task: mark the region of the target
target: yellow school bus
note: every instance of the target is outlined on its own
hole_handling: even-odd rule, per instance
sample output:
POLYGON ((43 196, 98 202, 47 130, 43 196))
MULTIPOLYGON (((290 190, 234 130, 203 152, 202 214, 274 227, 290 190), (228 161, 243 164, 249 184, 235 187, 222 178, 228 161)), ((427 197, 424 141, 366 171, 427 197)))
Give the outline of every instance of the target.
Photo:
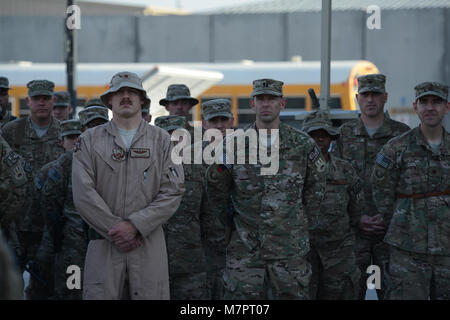
MULTIPOLYGON (((107 90, 109 81, 114 74, 121 71, 129 71, 137 73, 143 80, 144 86, 152 100, 151 105, 151 112, 154 119, 158 116, 166 113, 165 109, 159 105, 159 100, 164 97, 168 86, 174 83, 185 83, 191 90, 191 94, 199 99, 200 103, 192 109, 192 120, 201 120, 201 102, 216 98, 226 98, 232 100, 232 109, 236 125, 251 122, 254 116, 249 103, 253 80, 263 78, 273 78, 284 82, 284 95, 287 100, 285 113, 311 110, 312 103, 307 90, 312 87, 319 97, 320 91, 320 61, 286 62, 263 62, 243 61, 235 63, 117 63, 80 63, 77 67, 77 98, 79 107, 91 98, 98 97, 107 90)), ((66 90, 66 79, 65 64, 59 63, 55 64, 22 62, 10 64, 0 64, 0 76, 8 76, 10 83, 10 100, 12 107, 12 113, 16 116, 27 115, 29 111, 25 101, 27 94, 26 84, 30 81, 36 79, 46 79, 55 82, 55 91, 66 90)), ((330 109, 356 110, 357 106, 355 98, 357 87, 357 77, 364 74, 379 73, 378 68, 371 62, 363 60, 354 61, 332 61, 330 77, 330 109)))

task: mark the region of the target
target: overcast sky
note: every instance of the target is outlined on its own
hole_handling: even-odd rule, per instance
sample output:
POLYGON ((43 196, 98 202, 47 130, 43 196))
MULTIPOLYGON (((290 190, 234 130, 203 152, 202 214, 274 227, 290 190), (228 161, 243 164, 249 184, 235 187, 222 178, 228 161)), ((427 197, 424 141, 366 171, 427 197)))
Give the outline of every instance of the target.
POLYGON ((170 7, 180 8, 186 10, 194 12, 208 10, 217 8, 233 6, 239 4, 267 1, 268 0, 90 0, 88 1, 102 2, 117 3, 140 4, 151 6, 170 7))

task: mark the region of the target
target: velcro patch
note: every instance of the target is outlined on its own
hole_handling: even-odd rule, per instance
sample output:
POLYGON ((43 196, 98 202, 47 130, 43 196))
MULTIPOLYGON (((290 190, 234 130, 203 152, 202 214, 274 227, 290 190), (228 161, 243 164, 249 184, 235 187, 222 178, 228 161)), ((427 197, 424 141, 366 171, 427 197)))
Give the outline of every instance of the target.
POLYGON ((35 178, 35 185, 37 190, 41 190, 44 184, 44 182, 39 176, 38 174, 35 178))
POLYGON ((319 148, 316 146, 315 145, 313 151, 310 152, 308 156, 309 160, 313 162, 318 156, 319 156, 320 152, 319 148))
POLYGON ((6 164, 8 167, 12 167, 13 166, 17 163, 20 158, 20 156, 15 152, 11 152, 6 158, 6 164))
POLYGON ((49 178, 55 183, 57 183, 61 178, 61 176, 59 172, 54 168, 50 168, 49 172, 48 173, 49 178))
POLYGON ((392 160, 385 156, 381 153, 378 153, 376 160, 376 163, 380 165, 381 167, 385 168, 385 169, 389 167, 389 166, 392 162, 392 160))
POLYGON ((362 185, 359 180, 358 182, 351 187, 351 191, 355 196, 359 194, 361 192, 362 188, 362 185))
POLYGON ((131 148, 130 151, 130 157, 135 158, 149 158, 150 156, 150 149, 144 148, 131 148))

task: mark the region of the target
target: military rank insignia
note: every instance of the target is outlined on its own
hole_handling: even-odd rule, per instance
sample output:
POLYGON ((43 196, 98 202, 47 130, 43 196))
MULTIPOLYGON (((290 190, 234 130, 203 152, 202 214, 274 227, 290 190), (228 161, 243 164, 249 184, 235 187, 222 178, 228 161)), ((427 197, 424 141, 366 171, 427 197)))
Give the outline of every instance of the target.
POLYGON ((112 150, 112 154, 111 156, 114 161, 122 161, 126 159, 126 155, 125 151, 121 148, 115 148, 112 150))

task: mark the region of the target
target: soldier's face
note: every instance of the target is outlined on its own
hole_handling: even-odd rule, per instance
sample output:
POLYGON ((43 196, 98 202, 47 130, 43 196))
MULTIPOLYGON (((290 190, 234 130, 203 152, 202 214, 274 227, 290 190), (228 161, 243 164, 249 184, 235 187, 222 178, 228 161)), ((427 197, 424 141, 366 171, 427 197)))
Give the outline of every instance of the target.
POLYGON ((52 113, 54 104, 56 99, 54 96, 42 95, 36 95, 38 96, 29 97, 25 98, 30 110, 32 117, 36 117, 38 119, 46 119, 50 118, 52 113))
POLYGON ((280 111, 284 109, 286 104, 286 100, 282 97, 266 94, 262 94, 256 96, 250 100, 250 104, 252 108, 256 113, 256 119, 261 121, 261 122, 269 124, 276 120, 280 116, 280 111))
POLYGON ((9 97, 8 90, 10 89, 0 88, 0 108, 3 108, 1 109, 6 110, 8 103, 9 97))
POLYGON ((169 111, 170 116, 171 115, 175 115, 187 117, 192 106, 188 99, 181 99, 173 101, 169 101, 166 106, 166 110, 169 111))
POLYGON ((327 154, 330 146, 331 140, 332 140, 330 135, 324 130, 322 129, 318 129, 320 130, 315 130, 309 133, 309 134, 313 139, 324 155, 327 154))
POLYGON ((364 92, 366 93, 356 94, 357 100, 361 111, 365 116, 370 118, 374 118, 378 116, 384 112, 384 106, 387 100, 387 93, 369 92, 364 92))
POLYGON ((205 130, 210 129, 219 129, 224 137, 226 133, 226 129, 231 129, 233 124, 233 119, 235 118, 230 118, 222 116, 219 116, 212 118, 209 120, 202 120, 202 125, 205 130))
POLYGON ((67 107, 63 106, 54 106, 53 111, 53 116, 57 119, 61 121, 69 119, 72 108, 71 106, 67 107))
POLYGON ((141 117, 141 111, 144 100, 142 96, 140 91, 136 89, 127 87, 124 87, 109 96, 109 103, 112 107, 113 114, 123 118, 134 118, 138 113, 141 117))
POLYGON ((418 116, 421 122, 421 124, 431 128, 442 126, 443 119, 450 109, 450 104, 443 99, 439 97, 432 95, 427 95, 420 98, 415 102, 413 103, 414 109, 418 116))
POLYGON ((72 149, 76 142, 79 136, 78 134, 74 134, 72 135, 67 135, 63 137, 63 146, 66 152, 72 149))

